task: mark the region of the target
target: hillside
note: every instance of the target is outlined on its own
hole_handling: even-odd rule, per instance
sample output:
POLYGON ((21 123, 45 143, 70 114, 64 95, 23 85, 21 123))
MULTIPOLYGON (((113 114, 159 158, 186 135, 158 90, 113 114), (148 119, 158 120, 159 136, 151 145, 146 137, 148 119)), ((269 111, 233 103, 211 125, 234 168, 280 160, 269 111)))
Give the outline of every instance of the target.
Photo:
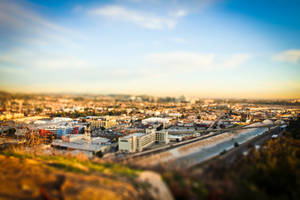
POLYGON ((155 173, 147 171, 135 170, 119 164, 108 163, 104 163, 69 157, 55 156, 34 156, 32 155, 6 151, 0 153, 0 199, 46 199, 50 200, 55 199, 130 199, 161 199, 167 197, 163 199, 172 199, 171 195, 159 176, 155 173), (154 182, 155 186, 151 186, 154 182))

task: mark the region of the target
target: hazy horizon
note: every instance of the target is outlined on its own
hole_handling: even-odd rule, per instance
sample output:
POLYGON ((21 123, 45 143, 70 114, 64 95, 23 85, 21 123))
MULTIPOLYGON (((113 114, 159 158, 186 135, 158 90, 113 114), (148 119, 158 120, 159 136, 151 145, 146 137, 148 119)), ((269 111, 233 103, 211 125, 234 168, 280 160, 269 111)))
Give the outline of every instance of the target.
POLYGON ((14 1, 2 0, 0 4, 0 73, 0 90, 11 92, 40 93, 70 93, 150 95, 155 96, 181 96, 205 98, 224 98, 283 99, 300 98, 300 42, 299 38, 300 28, 300 2, 295 0, 287 2, 282 0, 275 1, 201 0, 182 1, 178 0, 124 0, 100 1, 92 0, 58 1, 26 0, 14 1))
POLYGON ((59 95, 65 96, 63 95, 69 96, 67 95, 74 96, 115 96, 113 95, 120 96, 146 96, 158 98, 164 98, 168 97, 175 98, 179 98, 183 96, 188 99, 222 99, 241 100, 245 99, 250 100, 270 100, 274 101, 279 100, 299 100, 300 98, 296 97, 295 98, 291 98, 287 97, 288 98, 272 97, 241 97, 243 96, 235 97, 226 97, 218 96, 220 97, 212 96, 196 96, 190 95, 192 96, 182 94, 168 95, 154 95, 142 93, 138 93, 134 94, 130 93, 110 93, 90 92, 36 92, 28 92, 16 91, 14 92, 6 90, 0 90, 0 92, 3 92, 11 94, 32 95, 43 95, 48 96, 46 95, 53 96, 51 95, 57 96, 55 95, 61 96, 59 95))

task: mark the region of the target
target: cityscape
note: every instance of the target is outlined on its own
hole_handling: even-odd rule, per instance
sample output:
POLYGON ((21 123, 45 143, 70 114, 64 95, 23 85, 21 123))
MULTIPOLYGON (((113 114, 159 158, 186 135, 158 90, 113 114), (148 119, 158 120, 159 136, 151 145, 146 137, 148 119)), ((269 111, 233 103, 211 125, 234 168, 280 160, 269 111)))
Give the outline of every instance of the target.
POLYGON ((300 1, 250 1, 194 0, 188 1, 170 0, 54 1, 25 0, 15 1, 2 0, 0 4, 0 146, 0 199, 44 199, 48 200, 79 199, 156 199, 160 200, 193 199, 300 199, 300 193, 300 78, 300 44, 299 35, 300 1))

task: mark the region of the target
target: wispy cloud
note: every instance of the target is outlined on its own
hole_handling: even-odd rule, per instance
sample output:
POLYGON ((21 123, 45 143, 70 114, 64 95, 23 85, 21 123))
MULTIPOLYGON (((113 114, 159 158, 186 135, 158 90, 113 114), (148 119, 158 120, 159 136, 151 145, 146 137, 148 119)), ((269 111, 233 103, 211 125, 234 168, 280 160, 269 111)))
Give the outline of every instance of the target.
POLYGON ((171 41, 178 44, 185 44, 188 42, 183 38, 177 37, 173 37, 169 39, 171 40, 169 41, 171 41))
POLYGON ((72 11, 75 13, 79 13, 83 11, 83 6, 81 5, 77 5, 73 7, 72 11))
POLYGON ((14 67, 19 69, 21 68, 30 69, 28 68, 35 69, 84 69, 92 66, 92 63, 85 60, 85 59, 65 54, 61 54, 50 52, 39 52, 18 48, 20 49, 15 49, 6 52, 0 55, 0 67, 14 66, 14 67))
POLYGON ((152 29, 156 30, 163 29, 171 29, 175 27, 179 19, 183 17, 187 14, 186 12, 182 10, 176 11, 173 15, 167 16, 159 16, 152 13, 147 13, 138 11, 133 9, 129 9, 123 6, 113 5, 107 5, 109 6, 105 6, 98 8, 90 10, 89 13, 96 16, 102 16, 110 18, 116 20, 130 22, 147 29, 152 29))
POLYGON ((183 17, 187 15, 188 14, 187 10, 181 9, 179 10, 178 10, 173 13, 170 13, 175 17, 183 17))
POLYGON ((235 54, 230 56, 223 61, 224 62, 219 64, 219 65, 224 66, 226 68, 234 68, 240 66, 246 62, 251 56, 248 54, 243 53, 241 54, 235 54))
POLYGON ((162 67, 176 68, 181 69, 201 68, 206 67, 213 63, 215 55, 213 54, 205 54, 190 52, 169 52, 165 53, 153 53, 148 55, 147 58, 151 64, 162 67))
POLYGON ((202 54, 204 53, 190 52, 168 52, 166 53, 154 53, 147 55, 147 59, 149 63, 154 66, 159 67, 163 67, 173 69, 178 69, 183 71, 187 70, 208 69, 233 68, 240 66, 246 62, 250 58, 250 54, 234 54, 230 56, 223 58, 212 53, 202 54))
POLYGON ((2 0, 4 1, 0 1, 0 27, 7 38, 10 38, 19 42, 25 42, 29 44, 50 44, 54 42, 62 43, 66 45, 74 46, 76 38, 84 38, 72 30, 69 29, 52 22, 42 17, 35 12, 29 9, 24 5, 15 3, 11 1, 2 0))
POLYGON ((0 33, 8 42, 9 46, 3 49, 0 56, 0 72, 9 69, 13 70, 17 72, 27 70, 31 71, 38 70, 53 70, 51 71, 66 69, 79 69, 91 66, 91 63, 89 62, 81 56, 81 58, 75 55, 72 55, 69 50, 79 46, 78 41, 84 40, 84 37, 79 34, 75 30, 67 28, 43 17, 36 11, 31 10, 28 5, 24 1, 24 4, 2 0, 0 3, 0 33))
POLYGON ((273 59, 273 60, 282 62, 286 62, 297 63, 300 61, 300 50, 298 49, 291 49, 293 50, 288 50, 280 53, 274 56, 273 59))

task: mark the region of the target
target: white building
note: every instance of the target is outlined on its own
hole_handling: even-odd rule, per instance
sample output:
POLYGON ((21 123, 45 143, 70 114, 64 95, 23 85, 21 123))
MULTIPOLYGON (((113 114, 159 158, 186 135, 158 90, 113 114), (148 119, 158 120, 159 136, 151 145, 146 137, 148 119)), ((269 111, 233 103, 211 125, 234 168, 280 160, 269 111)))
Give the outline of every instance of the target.
POLYGON ((56 139, 52 142, 52 146, 57 147, 64 148, 62 149, 78 150, 82 151, 93 152, 95 153, 100 151, 103 153, 109 151, 111 147, 111 144, 109 139, 100 137, 90 137, 85 134, 67 134, 62 137, 62 139, 56 139))
POLYGON ((143 151, 143 149, 149 146, 155 142, 164 143, 168 144, 167 143, 169 142, 168 137, 168 133, 166 130, 158 131, 154 130, 156 129, 146 129, 145 133, 135 133, 122 137, 120 137, 118 143, 119 147, 119 151, 124 152, 130 152, 130 153, 138 151, 143 151))
POLYGON ((151 124, 155 123, 168 124, 170 122, 170 118, 164 118, 156 117, 152 117, 150 118, 149 118, 142 120, 142 124, 151 124))
POLYGON ((175 135, 186 134, 191 134, 195 132, 195 128, 193 127, 185 127, 175 126, 168 129, 169 134, 175 135))

